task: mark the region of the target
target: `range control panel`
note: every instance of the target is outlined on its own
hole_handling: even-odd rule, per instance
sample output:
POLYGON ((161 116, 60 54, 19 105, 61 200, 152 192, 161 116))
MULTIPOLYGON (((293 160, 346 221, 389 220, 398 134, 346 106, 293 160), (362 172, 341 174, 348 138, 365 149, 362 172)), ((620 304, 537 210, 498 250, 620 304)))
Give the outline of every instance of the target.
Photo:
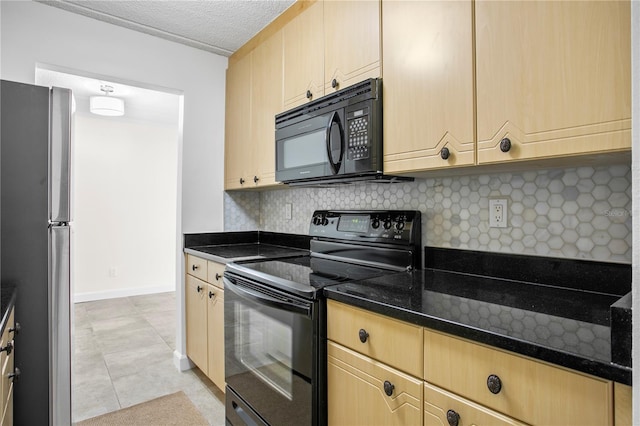
POLYGON ((410 210, 345 211, 319 210, 314 212, 310 226, 310 236, 315 237, 368 242, 380 242, 407 245, 413 245, 421 240, 421 212, 410 210))

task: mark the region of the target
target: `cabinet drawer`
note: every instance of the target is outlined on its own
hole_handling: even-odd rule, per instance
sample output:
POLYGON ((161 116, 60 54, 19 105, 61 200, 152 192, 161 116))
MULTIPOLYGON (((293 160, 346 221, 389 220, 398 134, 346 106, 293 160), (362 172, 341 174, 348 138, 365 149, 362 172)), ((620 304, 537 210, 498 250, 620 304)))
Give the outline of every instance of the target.
POLYGON ((208 277, 207 276, 207 260, 191 255, 187 255, 187 273, 200 279, 201 280, 206 281, 208 277))
POLYGON ((370 358, 331 342, 328 342, 328 369, 327 373, 328 387, 328 425, 420 425, 422 421, 421 403, 422 399, 422 381, 408 375, 370 358), (384 382, 388 382, 387 389, 391 395, 386 394, 384 382))
POLYGON ((327 333, 328 339, 376 359, 417 377, 422 376, 423 362, 422 328, 406 323, 337 302, 329 299, 327 311, 327 333))
POLYGON ((225 268, 225 264, 209 261, 207 263, 207 274, 208 276, 207 281, 212 284, 218 287, 223 288, 223 279, 222 281, 223 273, 225 268))
POLYGON ((500 426, 513 425, 524 426, 525 424, 498 413, 427 383, 424 384, 424 426, 436 425, 440 426, 449 424, 448 417, 450 410, 453 417, 458 416, 459 426, 474 425, 491 425, 500 426))
POLYGON ((539 425, 607 425, 613 422, 612 402, 613 392, 612 382, 556 367, 520 356, 435 332, 424 330, 424 377, 426 381, 521 421, 539 425), (489 389, 489 381, 500 386, 493 387, 494 394, 489 389))

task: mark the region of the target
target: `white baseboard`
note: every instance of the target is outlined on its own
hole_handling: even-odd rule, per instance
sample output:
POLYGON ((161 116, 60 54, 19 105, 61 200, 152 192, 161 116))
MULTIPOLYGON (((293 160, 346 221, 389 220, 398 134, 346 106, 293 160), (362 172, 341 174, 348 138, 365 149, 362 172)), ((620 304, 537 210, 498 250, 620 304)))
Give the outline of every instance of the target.
POLYGON ((73 296, 73 302, 76 303, 92 301, 109 299, 133 296, 175 291, 175 284, 168 284, 170 285, 155 286, 131 288, 115 289, 94 292, 78 293, 73 296))
POLYGON ((191 361, 186 355, 181 353, 176 350, 173 354, 174 365, 179 371, 183 371, 190 370, 196 366, 191 361))

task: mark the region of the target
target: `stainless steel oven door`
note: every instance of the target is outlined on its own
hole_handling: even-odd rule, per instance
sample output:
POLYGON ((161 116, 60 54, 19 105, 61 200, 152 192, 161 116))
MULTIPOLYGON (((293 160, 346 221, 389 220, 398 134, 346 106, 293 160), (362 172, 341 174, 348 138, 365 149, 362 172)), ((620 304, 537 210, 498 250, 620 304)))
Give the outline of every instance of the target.
POLYGON ((259 416, 271 425, 289 424, 293 418, 298 425, 312 425, 313 411, 314 352, 317 348, 314 326, 314 302, 297 298, 237 277, 230 277, 225 274, 225 374, 227 385, 259 416))

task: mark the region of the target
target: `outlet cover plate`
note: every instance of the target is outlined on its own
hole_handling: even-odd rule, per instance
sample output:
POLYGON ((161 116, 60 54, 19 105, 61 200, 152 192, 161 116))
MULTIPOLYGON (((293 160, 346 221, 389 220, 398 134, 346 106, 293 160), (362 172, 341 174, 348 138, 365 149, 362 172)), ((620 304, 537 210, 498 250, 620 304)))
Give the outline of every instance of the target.
POLYGON ((489 199, 489 226, 495 228, 507 228, 507 199, 489 199))

